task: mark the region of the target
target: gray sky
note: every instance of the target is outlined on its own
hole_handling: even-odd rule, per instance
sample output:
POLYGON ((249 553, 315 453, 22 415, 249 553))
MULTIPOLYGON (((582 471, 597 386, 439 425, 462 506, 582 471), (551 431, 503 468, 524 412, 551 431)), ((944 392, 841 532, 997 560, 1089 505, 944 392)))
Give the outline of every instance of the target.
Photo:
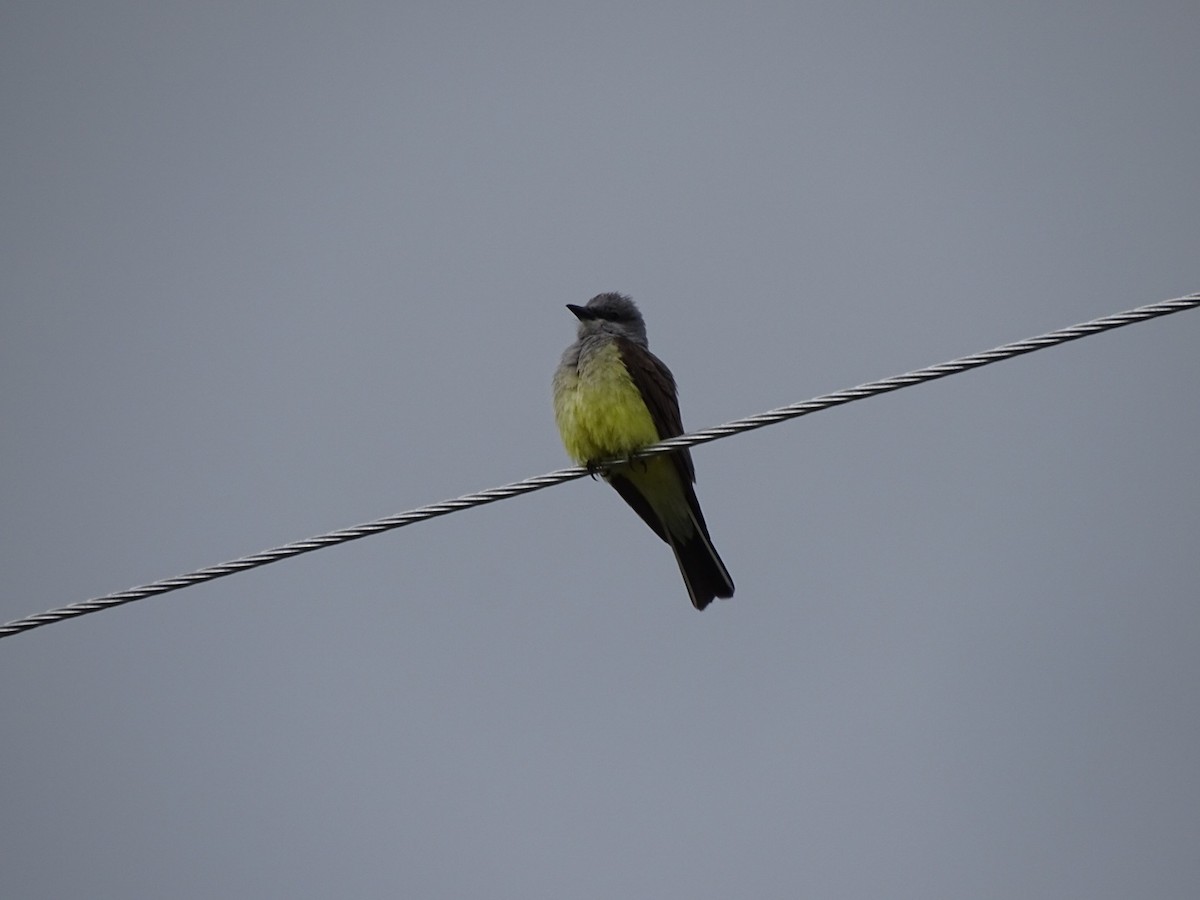
MULTIPOLYGON (((685 424, 694 429, 1199 288, 1200 11, 1194 2, 1013 4, 63 3, 7 3, 0 15, 0 526, 0 618, 17 617, 565 465, 549 405, 549 378, 575 323, 563 306, 612 289, 633 294, 680 385, 685 424)), ((6 898, 465 897, 1193 898, 1200 884, 1200 572, 1197 462, 1200 312, 1188 312, 697 449, 698 494, 739 592, 700 615, 691 609, 670 553, 606 486, 585 480, 0 641, 0 855, 6 898)))

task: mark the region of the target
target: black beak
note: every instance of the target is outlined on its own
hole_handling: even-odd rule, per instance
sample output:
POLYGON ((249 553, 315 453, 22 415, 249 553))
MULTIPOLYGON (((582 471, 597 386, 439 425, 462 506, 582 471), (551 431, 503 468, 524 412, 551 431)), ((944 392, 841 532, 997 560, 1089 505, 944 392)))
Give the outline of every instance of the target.
POLYGON ((570 304, 565 305, 580 321, 592 320, 596 318, 595 314, 589 307, 570 304))

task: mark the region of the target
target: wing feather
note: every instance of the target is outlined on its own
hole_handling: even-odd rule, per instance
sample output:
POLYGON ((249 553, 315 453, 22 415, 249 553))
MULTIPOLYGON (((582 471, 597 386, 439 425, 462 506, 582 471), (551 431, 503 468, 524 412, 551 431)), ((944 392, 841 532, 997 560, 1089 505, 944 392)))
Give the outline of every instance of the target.
MULTIPOLYGON (((674 378, 667 366, 647 349, 632 341, 619 336, 616 341, 623 362, 649 410, 660 439, 677 436, 684 433, 674 378)), ((670 454, 685 484, 689 485, 695 482, 694 465, 687 449, 670 454)))

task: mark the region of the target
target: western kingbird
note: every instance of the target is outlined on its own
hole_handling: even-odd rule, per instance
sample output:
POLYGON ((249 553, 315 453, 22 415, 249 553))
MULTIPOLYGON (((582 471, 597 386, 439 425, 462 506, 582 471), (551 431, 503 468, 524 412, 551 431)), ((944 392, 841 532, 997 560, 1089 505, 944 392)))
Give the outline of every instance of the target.
MULTIPOLYGON (((668 367, 649 351, 643 317, 631 298, 615 292, 594 296, 585 306, 566 305, 579 321, 576 342, 567 348, 553 379, 555 417, 566 451, 578 464, 591 466, 606 459, 623 458, 646 446, 683 433, 674 379, 668 367)), ((714 597, 729 598, 734 594, 734 584, 713 545, 693 487, 696 475, 688 449, 609 467, 601 474, 657 535, 671 546, 695 609, 703 610, 714 597)))

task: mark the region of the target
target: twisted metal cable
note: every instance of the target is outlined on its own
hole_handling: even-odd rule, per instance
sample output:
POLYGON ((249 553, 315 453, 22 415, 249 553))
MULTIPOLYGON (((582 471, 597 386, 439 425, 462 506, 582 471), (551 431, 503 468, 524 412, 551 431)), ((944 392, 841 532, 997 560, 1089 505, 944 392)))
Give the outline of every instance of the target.
MULTIPOLYGON (((443 515, 536 491, 587 475, 589 469, 576 466, 525 479, 288 544, 170 578, 0 624, 0 639, 45 625, 154 596, 293 557, 325 547, 337 545, 443 515)), ((634 458, 644 458, 698 445, 859 400, 955 374, 1120 327, 1200 306, 1200 292, 1132 309, 948 361, 835 392, 659 442, 634 454, 634 458)))
POLYGON ((913 385, 920 384, 1135 323, 1200 306, 1200 291, 1186 296, 1143 306, 1007 344, 988 350, 774 409, 700 431, 662 441, 635 454, 637 458, 654 456, 677 449, 694 446, 862 399, 875 396, 913 385))

